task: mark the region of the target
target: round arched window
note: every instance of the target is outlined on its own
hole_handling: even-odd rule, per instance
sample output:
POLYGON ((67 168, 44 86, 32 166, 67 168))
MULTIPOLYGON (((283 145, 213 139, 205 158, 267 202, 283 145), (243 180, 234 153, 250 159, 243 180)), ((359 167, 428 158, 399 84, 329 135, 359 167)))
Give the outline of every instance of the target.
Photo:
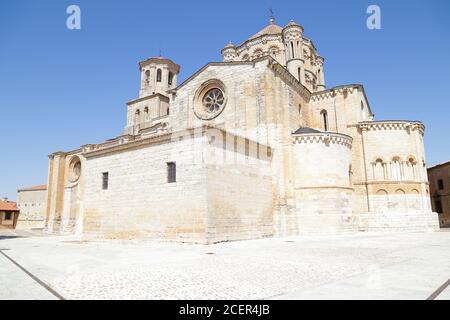
POLYGON ((203 120, 211 120, 215 118, 221 114, 225 107, 227 102, 226 92, 224 84, 220 81, 215 79, 211 79, 201 85, 199 89, 198 89, 194 98, 194 111, 197 117, 203 120))
POLYGON ((214 88, 210 90, 204 95, 203 100, 203 102, 202 100, 206 112, 210 113, 214 113, 218 112, 223 108, 224 104, 224 96, 223 92, 219 89, 218 88, 214 88))
POLYGON ((73 168, 74 174, 76 176, 80 176, 81 174, 81 162, 77 162, 74 166, 74 170, 73 168))
POLYGON ((71 160, 69 168, 70 172, 69 173, 69 178, 70 182, 76 182, 80 178, 82 170, 81 162, 80 158, 76 156, 71 160))

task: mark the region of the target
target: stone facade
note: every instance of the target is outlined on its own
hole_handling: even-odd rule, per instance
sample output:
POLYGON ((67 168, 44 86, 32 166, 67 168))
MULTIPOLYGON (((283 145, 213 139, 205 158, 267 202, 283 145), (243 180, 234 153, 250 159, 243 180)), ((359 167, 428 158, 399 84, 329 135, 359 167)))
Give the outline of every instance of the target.
POLYGON ((47 188, 44 184, 39 186, 35 186, 28 188, 23 188, 18 190, 17 205, 20 210, 20 214, 19 218, 16 229, 43 229, 45 221, 45 215, 47 196, 47 188))
POLYGON ((179 85, 176 80, 181 67, 164 57, 150 58, 140 63, 141 85, 138 98, 128 102, 124 134, 100 144, 83 146, 78 150, 50 154, 46 219, 46 227, 49 232, 66 233, 76 232, 87 237, 118 238, 122 239, 139 238, 205 243, 320 232, 345 232, 359 230, 413 230, 437 229, 437 216, 431 210, 423 144, 424 126, 417 121, 376 121, 362 85, 355 84, 326 89, 322 58, 310 40, 304 37, 302 27, 291 21, 284 29, 271 20, 268 26, 239 46, 227 45, 222 51, 224 61, 207 64, 179 85))
POLYGON ((441 227, 450 228, 450 161, 442 164, 437 165, 428 169, 428 176, 430 183, 430 190, 431 202, 433 211, 439 213, 439 221, 441 227))

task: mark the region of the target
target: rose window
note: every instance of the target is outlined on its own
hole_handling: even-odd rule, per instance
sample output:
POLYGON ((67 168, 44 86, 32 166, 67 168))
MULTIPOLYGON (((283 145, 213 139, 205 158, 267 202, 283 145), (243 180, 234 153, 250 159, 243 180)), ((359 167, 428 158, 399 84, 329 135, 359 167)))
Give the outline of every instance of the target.
POLYGON ((69 181, 72 182, 77 182, 81 175, 82 171, 82 167, 80 158, 77 156, 76 156, 72 158, 72 159, 69 166, 70 170, 69 171, 69 181))
POLYGON ((223 92, 219 89, 215 88, 210 90, 204 95, 203 100, 203 105, 207 113, 215 113, 221 110, 224 105, 224 96, 223 92))

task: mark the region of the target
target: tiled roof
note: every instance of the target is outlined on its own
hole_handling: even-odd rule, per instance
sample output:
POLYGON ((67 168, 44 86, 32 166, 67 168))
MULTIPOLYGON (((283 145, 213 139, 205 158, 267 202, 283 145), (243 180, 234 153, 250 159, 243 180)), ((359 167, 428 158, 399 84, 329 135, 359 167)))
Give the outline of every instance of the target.
POLYGON ((307 127, 302 127, 300 128, 293 133, 296 134, 306 134, 317 133, 321 133, 321 131, 318 131, 318 130, 307 127))
POLYGON ((19 211, 15 202, 6 201, 0 200, 0 211, 19 211))
POLYGON ((22 191, 36 191, 47 190, 47 186, 45 185, 39 185, 35 186, 24 188, 18 190, 19 192, 22 191))
POLYGON ((287 27, 290 26, 301 26, 295 22, 291 20, 287 25, 287 27))
POLYGON ((224 49, 227 48, 234 48, 234 46, 231 41, 224 47, 224 49))
POLYGON ((430 170, 440 167, 450 165, 450 161, 446 161, 448 162, 441 163, 428 168, 428 170, 430 170))
POLYGON ((259 37, 263 35, 272 35, 281 34, 283 29, 283 28, 273 23, 272 23, 267 26, 251 37, 247 40, 251 40, 259 37))

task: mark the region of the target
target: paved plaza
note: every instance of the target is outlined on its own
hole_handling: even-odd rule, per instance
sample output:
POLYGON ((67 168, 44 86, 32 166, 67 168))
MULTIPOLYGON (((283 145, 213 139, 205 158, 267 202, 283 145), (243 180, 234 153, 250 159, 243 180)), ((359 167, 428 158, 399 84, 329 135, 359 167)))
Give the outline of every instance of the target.
POLYGON ((75 237, 47 236, 41 234, 15 231, 0 231, 0 299, 245 299, 450 299, 450 288, 445 285, 450 277, 450 230, 431 233, 362 233, 328 236, 310 236, 223 243, 209 246, 151 242, 140 243, 132 242, 100 241, 91 242, 81 241, 75 237))

